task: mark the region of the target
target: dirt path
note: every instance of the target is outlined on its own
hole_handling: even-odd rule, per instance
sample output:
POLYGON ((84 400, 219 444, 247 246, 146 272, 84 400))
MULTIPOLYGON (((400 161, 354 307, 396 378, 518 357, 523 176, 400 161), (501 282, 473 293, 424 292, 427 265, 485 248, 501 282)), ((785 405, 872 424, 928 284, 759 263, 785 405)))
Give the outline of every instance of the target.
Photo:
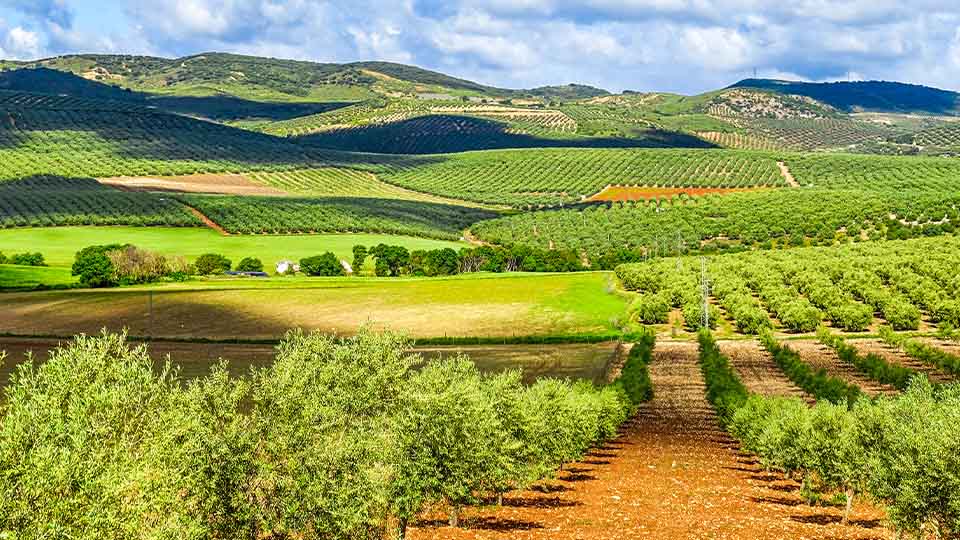
POLYGON ((897 393, 897 389, 889 385, 876 382, 858 371, 854 366, 841 361, 834 351, 815 340, 797 340, 786 342, 787 347, 797 352, 803 361, 815 369, 824 368, 830 376, 837 377, 857 386, 865 393, 871 396, 875 396, 883 394, 892 395, 897 393))
POLYGON ((199 210, 189 205, 184 204, 184 206, 202 222, 206 226, 216 231, 224 236, 228 236, 231 234, 199 210))
POLYGON ((588 460, 569 469, 556 481, 545 483, 540 489, 507 495, 504 506, 473 508, 465 512, 465 528, 454 529, 444 526, 442 519, 420 521, 410 532, 411 539, 522 539, 564 540, 702 539, 751 540, 834 538, 884 538, 889 536, 880 523, 881 516, 874 508, 857 505, 851 526, 840 526, 840 508, 814 508, 802 504, 797 495, 797 484, 778 475, 761 471, 755 460, 739 453, 734 442, 721 430, 704 395, 704 383, 698 366, 695 342, 658 342, 651 368, 656 398, 645 406, 618 440, 591 454, 588 460))
POLYGON ((780 170, 781 174, 786 182, 790 187, 796 188, 800 187, 799 183, 795 179, 785 162, 777 162, 777 165, 780 170))
POLYGON ((879 339, 847 340, 847 344, 855 346, 859 353, 864 355, 872 353, 876 354, 890 363, 904 366, 925 374, 932 381, 938 383, 955 382, 956 378, 932 365, 916 360, 905 353, 888 345, 879 339))
POLYGON ((721 353, 728 357, 732 365, 747 388, 750 392, 766 396, 790 396, 799 397, 811 404, 817 401, 797 386, 784 375, 768 352, 755 340, 728 340, 718 342, 721 353))
POLYGON ((465 229, 462 234, 463 240, 474 246, 488 246, 492 244, 481 240, 475 237, 469 229, 465 229))

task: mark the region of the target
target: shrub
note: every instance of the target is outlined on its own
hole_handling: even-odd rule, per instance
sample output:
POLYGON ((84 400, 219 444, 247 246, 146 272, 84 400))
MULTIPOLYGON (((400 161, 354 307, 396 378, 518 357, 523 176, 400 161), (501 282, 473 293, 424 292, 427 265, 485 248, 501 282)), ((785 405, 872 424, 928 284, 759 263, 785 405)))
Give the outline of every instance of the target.
POLYGON ((355 275, 359 275, 362 271, 364 265, 368 254, 367 248, 362 245, 355 245, 352 249, 353 259, 351 264, 354 274, 355 275))
POLYGON ((194 267, 197 274, 202 275, 219 275, 229 271, 232 266, 232 262, 224 256, 220 254, 208 253, 198 257, 194 263, 194 267))
POLYGON ((345 270, 336 255, 331 252, 328 252, 323 254, 306 258, 300 260, 300 268, 303 273, 312 276, 338 276, 345 275, 345 270))
POLYGON ((15 254, 8 259, 10 264, 26 266, 47 266, 44 260, 44 256, 40 253, 25 253, 15 254))
POLYGON ((72 266, 72 275, 79 276, 79 282, 85 287, 106 287, 118 285, 115 269, 107 253, 113 251, 125 248, 126 246, 118 244, 88 246, 76 253, 74 262, 72 266))
POLYGON ((645 294, 636 298, 631 305, 631 311, 635 314, 637 321, 643 324, 659 324, 668 322, 669 314, 671 310, 671 305, 667 296, 663 294, 645 294))
POLYGON ((236 271, 243 272, 263 272, 264 266, 262 262, 259 258, 245 257, 236 265, 236 271))
POLYGON ((885 320, 896 330, 915 330, 919 328, 921 313, 918 308, 906 300, 900 297, 895 297, 882 307, 882 313, 885 320))
POLYGON ((110 260, 113 271, 113 280, 123 284, 130 284, 145 283, 155 281, 170 274, 171 270, 164 256, 159 254, 128 245, 122 248, 109 251, 105 254, 110 260))

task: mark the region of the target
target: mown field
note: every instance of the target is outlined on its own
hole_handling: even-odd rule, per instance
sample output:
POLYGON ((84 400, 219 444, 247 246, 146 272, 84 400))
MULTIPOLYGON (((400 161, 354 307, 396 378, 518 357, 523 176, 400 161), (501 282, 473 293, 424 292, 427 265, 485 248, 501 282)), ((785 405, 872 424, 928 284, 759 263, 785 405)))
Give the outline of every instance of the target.
POLYGON ((351 249, 355 245, 373 246, 382 243, 405 246, 409 249, 437 249, 447 247, 458 249, 469 244, 423 238, 367 234, 267 235, 239 235, 223 236, 208 228, 118 227, 65 227, 0 229, 0 252, 9 253, 27 250, 43 253, 47 263, 52 266, 70 266, 73 262, 76 251, 85 246, 118 243, 128 243, 170 256, 182 256, 192 260, 204 253, 221 253, 236 263, 245 257, 258 257, 269 267, 284 259, 295 260, 329 251, 346 260, 352 259, 351 249))
POLYGON ((449 278, 326 278, 214 279, 184 283, 105 290, 82 290, 6 293, 2 297, 5 315, 0 325, 0 333, 61 336, 127 328, 132 335, 183 338, 238 339, 275 339, 294 326, 352 335, 363 324, 402 331, 420 338, 546 336, 574 334, 616 333, 615 323, 621 320, 627 302, 610 288, 611 273, 474 275, 449 278))

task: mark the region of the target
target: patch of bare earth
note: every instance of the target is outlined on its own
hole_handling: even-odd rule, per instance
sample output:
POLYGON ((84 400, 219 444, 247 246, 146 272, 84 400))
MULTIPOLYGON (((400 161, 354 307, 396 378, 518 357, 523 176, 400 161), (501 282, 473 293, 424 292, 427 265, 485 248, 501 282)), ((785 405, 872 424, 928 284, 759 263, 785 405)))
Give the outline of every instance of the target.
POLYGON ((100 183, 127 191, 223 194, 272 196, 278 196, 287 195, 284 191, 258 183, 241 174, 198 174, 185 176, 167 177, 118 177, 97 179, 100 183))
POLYGON ((224 236, 229 236, 229 232, 198 209, 192 206, 184 204, 185 207, 206 226, 214 230, 224 236))
POLYGON ((953 355, 960 355, 960 343, 936 338, 918 338, 919 341, 953 355))
POLYGON ((795 188, 800 186, 786 164, 787 163, 781 162, 777 162, 777 165, 783 178, 788 185, 795 188))
POLYGON ((625 540, 630 539, 705 539, 752 540, 832 538, 882 539, 890 535, 881 525, 882 514, 871 506, 856 504, 850 524, 841 525, 841 508, 805 506, 797 494, 800 486, 779 474, 762 471, 754 458, 739 453, 737 446, 719 427, 713 410, 705 399, 703 379, 698 364, 695 342, 658 342, 650 369, 656 395, 625 428, 619 438, 562 472, 556 480, 544 483, 533 490, 508 494, 502 507, 490 506, 467 509, 460 529, 447 527, 441 514, 427 516, 410 530, 409 537, 416 540, 531 539, 625 540))
POLYGON ((791 382, 776 364, 768 352, 755 340, 729 340, 717 342, 721 353, 727 357, 744 384, 750 392, 766 396, 776 396, 799 397, 812 404, 816 400, 791 382))
POLYGON ((900 365, 917 371, 924 374, 933 382, 944 383, 955 381, 954 377, 932 365, 916 360, 900 350, 890 346, 878 339, 858 339, 846 341, 854 346, 861 355, 875 354, 892 364, 900 365))
POLYGON ((788 342, 787 346, 798 353, 803 361, 815 369, 824 369, 830 376, 838 378, 857 386, 865 393, 871 396, 897 394, 897 389, 891 386, 874 381, 858 371, 853 365, 843 362, 833 350, 814 340, 798 340, 788 342))

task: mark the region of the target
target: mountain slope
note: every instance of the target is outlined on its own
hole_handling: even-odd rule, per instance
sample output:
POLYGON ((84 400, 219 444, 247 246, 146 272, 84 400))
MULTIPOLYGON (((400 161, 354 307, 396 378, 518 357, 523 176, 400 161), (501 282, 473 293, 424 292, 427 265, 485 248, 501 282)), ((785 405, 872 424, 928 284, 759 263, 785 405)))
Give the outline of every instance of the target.
POLYGON ((783 94, 805 96, 842 110, 849 112, 866 111, 952 115, 960 114, 960 93, 918 85, 894 82, 878 81, 817 83, 810 83, 768 79, 746 79, 734 84, 731 88, 752 88, 772 91, 783 94))

